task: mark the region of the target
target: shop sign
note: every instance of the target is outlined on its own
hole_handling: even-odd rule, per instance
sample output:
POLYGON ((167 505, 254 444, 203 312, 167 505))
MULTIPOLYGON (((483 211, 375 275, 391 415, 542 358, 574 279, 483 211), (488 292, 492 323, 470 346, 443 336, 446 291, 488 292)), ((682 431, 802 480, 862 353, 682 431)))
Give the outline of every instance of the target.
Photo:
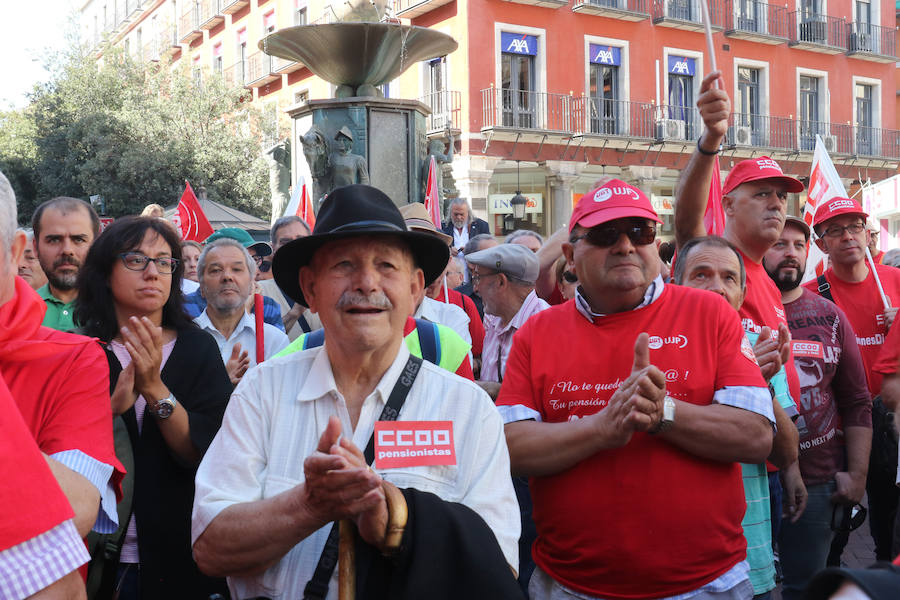
MULTIPOLYGON (((491 194, 488 198, 488 212, 491 214, 512 214, 512 208, 510 204, 510 200, 515 194, 515 192, 501 194, 491 194)), ((536 213, 539 214, 543 212, 542 193, 521 193, 527 199, 526 210, 526 214, 536 213)))

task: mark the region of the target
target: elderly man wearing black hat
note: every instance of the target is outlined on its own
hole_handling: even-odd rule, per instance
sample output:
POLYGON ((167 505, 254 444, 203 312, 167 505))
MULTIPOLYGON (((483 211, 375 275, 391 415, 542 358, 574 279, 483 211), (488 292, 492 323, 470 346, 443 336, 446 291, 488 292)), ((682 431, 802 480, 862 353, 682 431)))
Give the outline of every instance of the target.
POLYGON ((433 235, 408 231, 395 204, 381 191, 363 184, 333 190, 321 207, 313 235, 290 242, 276 253, 272 269, 281 290, 319 314, 324 327, 325 345, 265 362, 248 372, 234 391, 221 429, 198 470, 192 534, 195 558, 203 571, 227 576, 233 598, 337 598, 338 521, 342 520, 340 537, 355 525, 362 542, 356 544, 358 598, 379 597, 390 584, 393 598, 521 598, 513 576, 517 563, 518 520, 501 420, 489 397, 475 384, 411 356, 402 341, 404 325, 425 285, 443 270, 449 258, 447 246, 433 235))

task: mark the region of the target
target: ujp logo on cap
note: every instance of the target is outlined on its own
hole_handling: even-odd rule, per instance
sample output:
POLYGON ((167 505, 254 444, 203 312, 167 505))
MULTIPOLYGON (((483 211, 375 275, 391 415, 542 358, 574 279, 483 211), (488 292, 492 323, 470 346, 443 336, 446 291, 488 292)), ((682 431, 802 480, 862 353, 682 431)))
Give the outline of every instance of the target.
POLYGON ((841 199, 830 202, 827 206, 827 211, 832 212, 839 209, 846 208, 855 208, 855 203, 851 200, 844 199, 841 199))
POLYGON ((629 196, 635 200, 639 200, 640 197, 637 191, 630 187, 605 187, 599 189, 594 196, 594 201, 600 203, 608 200, 615 196, 622 196, 626 195, 629 196))
POLYGON ((769 159, 758 159, 756 162, 760 169, 764 169, 768 168, 775 169, 779 172, 783 172, 779 164, 775 160, 769 159))

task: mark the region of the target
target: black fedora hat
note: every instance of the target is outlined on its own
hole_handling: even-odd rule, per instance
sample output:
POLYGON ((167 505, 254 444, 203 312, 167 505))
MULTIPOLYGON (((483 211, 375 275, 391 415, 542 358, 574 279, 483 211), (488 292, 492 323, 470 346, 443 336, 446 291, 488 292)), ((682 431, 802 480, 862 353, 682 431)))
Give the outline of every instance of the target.
POLYGON ((310 263, 315 252, 323 245, 329 242, 350 237, 391 235, 400 238, 409 244, 416 265, 423 270, 426 284, 436 279, 446 268, 449 257, 449 250, 446 244, 435 236, 408 230, 401 212, 387 195, 372 186, 358 184, 337 188, 328 195, 320 208, 312 234, 285 244, 275 254, 272 264, 274 279, 281 290, 291 298, 305 306, 306 302, 299 284, 299 269, 310 263))

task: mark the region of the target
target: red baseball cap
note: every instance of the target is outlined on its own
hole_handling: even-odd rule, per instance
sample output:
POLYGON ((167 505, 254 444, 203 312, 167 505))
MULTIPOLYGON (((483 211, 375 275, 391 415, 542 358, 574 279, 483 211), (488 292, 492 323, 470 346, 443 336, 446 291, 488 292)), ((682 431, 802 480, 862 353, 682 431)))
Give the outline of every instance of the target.
POLYGON ((769 157, 764 156, 759 158, 743 160, 733 167, 729 173, 723 185, 723 194, 727 194, 744 183, 764 179, 778 179, 787 184, 787 191, 797 193, 803 191, 804 186, 798 179, 785 175, 777 162, 769 157))
POLYGON ((844 197, 833 197, 818 207, 816 211, 813 226, 814 228, 834 217, 842 215, 857 215, 864 219, 868 219, 868 214, 864 212, 862 208, 855 200, 844 197))
POLYGON ((570 233, 576 225, 589 228, 620 218, 636 217, 649 219, 662 223, 646 195, 638 189, 618 179, 613 179, 583 195, 577 204, 570 219, 569 229, 570 233))

